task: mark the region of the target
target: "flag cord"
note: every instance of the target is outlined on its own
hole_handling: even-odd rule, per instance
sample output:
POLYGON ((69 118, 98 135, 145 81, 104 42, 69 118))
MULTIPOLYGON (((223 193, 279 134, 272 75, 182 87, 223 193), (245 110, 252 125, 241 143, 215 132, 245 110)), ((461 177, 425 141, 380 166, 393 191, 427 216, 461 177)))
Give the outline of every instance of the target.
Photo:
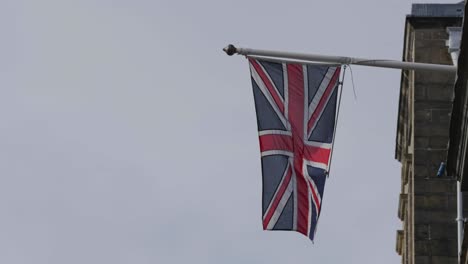
MULTIPOLYGON (((347 67, 347 65, 343 65, 343 73, 341 77, 341 79, 338 84, 339 84, 339 95, 338 100, 337 111, 334 128, 333 135, 333 143, 334 143, 337 127, 341 103, 343 89, 343 85, 347 67)), ((330 173, 332 161, 334 146, 336 144, 332 144, 332 148, 331 150, 329 162, 328 171, 326 171, 327 178, 328 178, 330 173)))
MULTIPOLYGON (((353 90, 354 98, 356 102, 357 100, 357 96, 355 86, 354 80, 354 76, 351 65, 345 65, 344 70, 344 71, 346 70, 346 66, 348 66, 350 70, 351 78, 351 79, 353 90)), ((344 78, 344 73, 343 75, 343 80, 344 78)))

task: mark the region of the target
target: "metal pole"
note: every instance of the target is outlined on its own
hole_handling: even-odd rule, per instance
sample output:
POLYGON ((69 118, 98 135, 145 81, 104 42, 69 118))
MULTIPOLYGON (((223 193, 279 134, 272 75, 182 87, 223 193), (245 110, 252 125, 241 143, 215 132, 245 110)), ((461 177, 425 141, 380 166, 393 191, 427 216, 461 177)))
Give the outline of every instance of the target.
POLYGON ((223 49, 229 56, 236 54, 248 56, 251 55, 277 58, 294 59, 301 60, 307 62, 318 62, 335 63, 347 65, 353 64, 358 65, 377 67, 401 69, 414 70, 422 70, 437 71, 455 73, 458 67, 452 65, 430 64, 426 63, 406 62, 391 60, 369 59, 358 58, 338 56, 321 55, 317 54, 311 54, 292 52, 275 51, 245 48, 237 48, 231 44, 223 49))
POLYGON ((463 240, 463 231, 464 233, 463 227, 464 223, 463 210, 463 198, 461 190, 461 182, 457 180, 457 220, 456 218, 457 224, 457 229, 458 249, 458 263, 460 263, 461 251, 462 244, 463 240))

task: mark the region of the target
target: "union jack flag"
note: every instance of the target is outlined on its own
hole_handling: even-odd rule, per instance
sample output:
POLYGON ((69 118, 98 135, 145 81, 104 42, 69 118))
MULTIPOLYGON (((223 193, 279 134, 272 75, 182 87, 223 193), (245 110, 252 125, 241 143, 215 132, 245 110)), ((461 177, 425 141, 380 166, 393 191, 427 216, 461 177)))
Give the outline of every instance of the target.
POLYGON ((337 104, 339 78, 341 67, 334 67, 319 65, 306 65, 291 63, 279 63, 249 58, 257 118, 261 155, 263 183, 263 230, 294 230, 308 237, 313 241, 321 208, 325 183, 328 172, 334 136, 337 104))

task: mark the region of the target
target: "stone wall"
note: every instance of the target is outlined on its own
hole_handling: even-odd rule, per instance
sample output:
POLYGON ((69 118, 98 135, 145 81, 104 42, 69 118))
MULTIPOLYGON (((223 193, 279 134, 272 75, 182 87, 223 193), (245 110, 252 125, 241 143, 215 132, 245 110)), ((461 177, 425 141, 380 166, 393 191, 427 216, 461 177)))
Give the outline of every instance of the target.
MULTIPOLYGON (((402 193, 400 197, 399 216, 403 223, 403 230, 397 233, 397 250, 402 256, 402 263, 409 264, 426 264, 451 263, 456 264, 458 260, 457 243, 456 206, 456 182, 454 178, 446 175, 438 178, 437 173, 440 163, 446 161, 450 117, 452 106, 453 87, 455 78, 455 74, 423 71, 414 72, 406 71, 402 75, 402 81, 397 142, 397 157, 402 164, 402 193)), ((408 19, 406 27, 405 52, 404 56, 407 61, 444 64, 452 64, 445 42, 448 37, 445 27, 457 25, 459 20, 435 18, 408 19)))
MULTIPOLYGON (((438 178, 436 174, 441 161, 446 161, 448 143, 450 115, 452 108, 452 99, 455 75, 444 73, 420 71, 414 74, 414 153, 413 157, 414 175, 414 227, 415 263, 457 263, 458 259, 457 245, 456 202, 456 179, 446 176, 438 178)), ((445 42, 448 37, 445 26, 441 28, 424 28, 420 29, 414 28, 414 40, 415 44, 414 55, 415 61, 431 63, 452 64, 445 42)))

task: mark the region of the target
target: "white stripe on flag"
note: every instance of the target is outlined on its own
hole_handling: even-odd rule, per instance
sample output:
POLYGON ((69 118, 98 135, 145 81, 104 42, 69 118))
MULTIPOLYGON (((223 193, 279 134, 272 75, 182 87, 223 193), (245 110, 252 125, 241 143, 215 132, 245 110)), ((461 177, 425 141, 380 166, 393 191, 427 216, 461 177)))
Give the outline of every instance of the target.
POLYGON ((292 181, 290 181, 284 194, 281 198, 281 199, 271 219, 267 226, 267 230, 272 230, 276 224, 278 220, 292 193, 293 189, 292 181))
POLYGON ((322 97, 335 72, 336 68, 334 67, 330 67, 327 72, 322 81, 310 104, 308 113, 308 120, 310 120, 310 119, 322 97))
POLYGON ((251 75, 254 80, 268 101, 278 116, 280 120, 285 128, 288 128, 286 119, 285 118, 278 107, 271 95, 263 81, 251 63, 250 65, 251 71, 251 75))

